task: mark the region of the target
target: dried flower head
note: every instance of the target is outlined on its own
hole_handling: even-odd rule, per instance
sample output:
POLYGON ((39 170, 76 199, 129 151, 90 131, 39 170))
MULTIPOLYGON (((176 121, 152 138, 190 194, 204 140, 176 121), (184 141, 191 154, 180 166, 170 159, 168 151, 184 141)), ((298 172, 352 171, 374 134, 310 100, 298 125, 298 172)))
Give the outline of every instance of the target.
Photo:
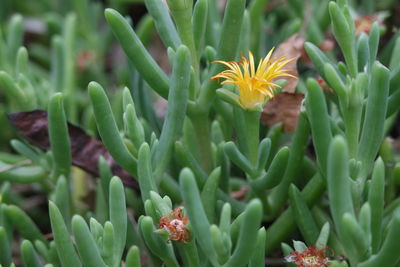
POLYGON ((384 15, 380 13, 374 13, 372 14, 366 15, 358 17, 355 21, 355 30, 357 35, 361 34, 363 32, 367 34, 369 34, 374 22, 378 22, 378 25, 381 26, 385 23, 383 22, 384 18, 384 15))
POLYGON ((321 76, 318 76, 317 79, 318 84, 319 84, 322 89, 329 92, 334 93, 333 89, 329 87, 329 86, 321 76))
POLYGON ((328 262, 329 258, 325 255, 326 249, 318 249, 314 247, 310 247, 305 250, 301 252, 295 251, 292 252, 284 258, 288 262, 292 262, 298 265, 298 267, 320 267, 329 266, 328 262))
POLYGON ((186 243, 190 240, 190 234, 189 230, 186 226, 188 222, 188 218, 182 215, 182 209, 180 208, 176 208, 169 214, 160 218, 158 226, 159 229, 164 229, 168 232, 169 236, 169 240, 171 240, 186 243))
POLYGON ((212 77, 212 79, 224 78, 225 80, 220 84, 233 84, 239 89, 239 100, 244 109, 252 109, 259 105, 264 104, 269 99, 273 98, 275 93, 275 89, 280 87, 272 81, 280 77, 295 77, 287 72, 283 67, 296 58, 289 59, 285 59, 285 57, 276 58, 272 58, 273 49, 271 49, 267 56, 259 61, 257 69, 255 67, 254 58, 251 52, 249 52, 249 59, 242 57, 240 61, 237 62, 233 61, 228 62, 224 61, 216 61, 214 62, 223 64, 229 68, 229 69, 222 72, 212 77))

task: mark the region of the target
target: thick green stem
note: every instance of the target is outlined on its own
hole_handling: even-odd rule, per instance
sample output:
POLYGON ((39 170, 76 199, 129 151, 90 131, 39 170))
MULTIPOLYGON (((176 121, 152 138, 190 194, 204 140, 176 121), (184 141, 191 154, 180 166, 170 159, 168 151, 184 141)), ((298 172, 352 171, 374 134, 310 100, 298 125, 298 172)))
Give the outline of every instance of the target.
POLYGON ((209 121, 207 113, 197 114, 192 116, 191 118, 193 122, 193 126, 194 126, 197 137, 199 154, 200 163, 204 171, 208 174, 212 169, 212 158, 211 141, 210 128, 209 121))
POLYGON ((247 156, 249 160, 253 166, 256 166, 257 162, 258 154, 259 138, 260 112, 256 111, 249 111, 245 110, 244 113, 245 120, 245 124, 246 126, 245 131, 247 142, 248 147, 247 152, 247 156))
POLYGON ((195 72, 195 76, 196 80, 195 84, 199 86, 199 66, 197 58, 197 54, 196 45, 194 41, 193 29, 192 24, 192 15, 193 1, 168 0, 168 5, 175 22, 178 33, 182 43, 188 47, 191 54, 192 62, 192 66, 195 72))
POLYGON ((359 74, 350 89, 348 96, 348 102, 347 106, 342 100, 341 103, 341 108, 343 111, 345 127, 346 136, 349 149, 350 158, 355 158, 357 155, 362 115, 363 105, 364 91, 368 86, 368 78, 367 74, 359 74))
POLYGON ((178 32, 183 44, 185 44, 189 49, 191 54, 192 62, 192 66, 195 72, 196 82, 197 85, 199 83, 198 78, 199 80, 199 66, 197 56, 197 51, 195 46, 192 28, 191 17, 191 11, 189 12, 181 11, 183 12, 174 12, 178 14, 174 17, 177 27, 178 32))
POLYGON ((359 138, 360 125, 361 115, 361 109, 358 107, 353 108, 349 108, 346 113, 344 121, 345 127, 346 137, 349 149, 349 154, 350 158, 355 158, 357 155, 358 146, 359 138))
POLYGON ((76 16, 73 14, 69 14, 66 19, 65 23, 64 42, 64 63, 63 92, 66 97, 66 109, 68 116, 69 121, 77 124, 78 120, 77 107, 75 82, 75 60, 74 62, 75 54, 76 28, 76 16))

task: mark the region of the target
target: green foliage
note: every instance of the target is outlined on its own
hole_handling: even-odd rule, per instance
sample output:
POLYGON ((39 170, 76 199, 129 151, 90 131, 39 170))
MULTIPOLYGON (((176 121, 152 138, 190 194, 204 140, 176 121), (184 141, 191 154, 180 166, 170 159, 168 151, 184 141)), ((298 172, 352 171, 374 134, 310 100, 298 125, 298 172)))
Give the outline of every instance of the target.
MULTIPOLYGON (((376 22, 366 32, 358 33, 357 16, 387 9, 387 16, 395 9, 394 1, 309 1, 289 0, 275 7, 276 1, 256 0, 230 0, 221 8, 216 0, 199 0, 89 1, 17 1, 3 0, 0 12, 0 146, 0 266, 91 266, 95 267, 184 266, 197 267, 268 266, 270 257, 285 259, 288 266, 302 266, 297 256, 309 253, 330 266, 399 266, 400 258, 397 247, 400 228, 399 192, 400 166, 395 136, 391 129, 397 129, 400 98, 399 33, 376 22), (244 108, 237 86, 211 78, 226 69, 230 63, 217 64, 213 61, 233 62, 253 52, 256 63, 273 47, 286 57, 299 57, 293 64, 299 73, 294 89, 292 81, 277 80, 283 104, 275 109, 268 105, 280 100, 268 99, 251 109, 244 108), (7 114, 36 109, 47 110, 47 118, 12 121, 18 134, 7 121, 7 114), (128 15, 131 2, 142 2, 149 12, 134 26, 128 15), (294 132, 287 132, 286 116, 298 113, 294 132), (323 49, 328 31, 332 32, 337 45, 331 50, 323 49), (304 50, 295 43, 282 43, 296 32, 304 42, 304 50), (285 99, 304 95, 304 101, 294 110, 285 99), (273 125, 260 123, 283 114, 284 119, 273 125), (69 123, 78 126, 89 135, 82 138, 69 123), (155 36, 163 43, 157 47, 155 36), (153 51, 161 52, 161 61, 153 51), (284 242, 293 241, 293 248, 284 242)), ((254 91, 261 80, 252 69, 249 80, 254 91)))

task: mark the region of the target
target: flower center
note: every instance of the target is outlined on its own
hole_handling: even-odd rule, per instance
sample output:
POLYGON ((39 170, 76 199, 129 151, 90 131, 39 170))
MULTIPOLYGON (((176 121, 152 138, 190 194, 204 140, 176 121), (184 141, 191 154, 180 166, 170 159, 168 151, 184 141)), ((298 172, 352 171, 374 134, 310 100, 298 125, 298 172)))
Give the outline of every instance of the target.
POLYGON ((173 219, 172 221, 171 219, 170 225, 174 227, 177 231, 182 232, 184 231, 185 227, 185 225, 181 220, 177 219, 173 219))
POLYGON ((308 256, 303 258, 303 261, 306 266, 310 265, 311 266, 323 266, 324 263, 321 262, 321 258, 313 256, 308 256))

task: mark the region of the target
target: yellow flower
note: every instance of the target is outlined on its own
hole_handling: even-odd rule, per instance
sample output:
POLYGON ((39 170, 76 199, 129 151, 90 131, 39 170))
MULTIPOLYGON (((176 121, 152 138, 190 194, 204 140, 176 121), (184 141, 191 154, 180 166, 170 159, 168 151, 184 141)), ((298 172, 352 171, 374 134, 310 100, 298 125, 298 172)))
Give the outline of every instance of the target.
POLYGON ((228 62, 224 61, 215 61, 215 63, 220 63, 230 68, 212 77, 211 79, 225 78, 225 80, 220 84, 234 84, 239 90, 239 103, 246 109, 253 109, 259 105, 263 104, 269 99, 274 98, 275 88, 281 87, 273 82, 276 79, 282 77, 295 77, 282 68, 296 58, 288 59, 281 57, 277 59, 271 58, 273 49, 271 49, 267 56, 259 61, 257 69, 255 69, 254 58, 251 52, 249 52, 249 59, 243 57, 239 62, 232 61, 228 62))

